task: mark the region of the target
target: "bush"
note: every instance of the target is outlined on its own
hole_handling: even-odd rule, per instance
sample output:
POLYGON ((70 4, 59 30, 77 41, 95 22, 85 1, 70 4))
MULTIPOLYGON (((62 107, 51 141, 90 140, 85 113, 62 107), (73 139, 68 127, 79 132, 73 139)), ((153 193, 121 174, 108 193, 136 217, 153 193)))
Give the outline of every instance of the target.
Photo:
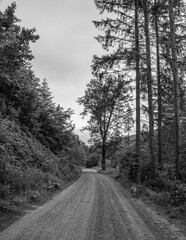
POLYGON ((142 183, 147 182, 152 182, 152 184, 154 184, 152 180, 153 172, 153 168, 150 162, 147 163, 141 167, 140 172, 140 180, 142 183))
POLYGON ((155 180, 150 180, 145 182, 144 185, 149 188, 157 192, 161 192, 159 193, 155 193, 151 196, 155 203, 156 203, 163 206, 167 206, 176 207, 183 206, 186 201, 186 192, 184 188, 183 189, 180 181, 175 181, 167 179, 165 179, 159 175, 158 177, 157 175, 155 180))
POLYGON ((161 177, 159 176, 155 176, 157 177, 153 180, 146 180, 146 177, 145 180, 144 185, 149 188, 155 191, 161 191, 166 189, 166 184, 165 180, 161 177))
POLYGON ((135 153, 133 152, 127 152, 120 160, 120 171, 121 175, 125 176, 130 180, 134 182, 136 181, 138 166, 137 162, 136 161, 136 157, 137 157, 135 153))
POLYGON ((96 166, 98 166, 100 161, 100 155, 96 153, 92 153, 88 158, 86 162, 86 167, 89 168, 96 166))
POLYGON ((170 193, 170 205, 176 207, 184 205, 185 201, 186 203, 186 198, 185 194, 182 189, 177 189, 173 191, 170 193))
POLYGON ((183 206, 184 205, 186 201, 186 197, 184 192, 180 189, 179 190, 175 190, 171 192, 163 192, 159 194, 154 194, 152 198, 154 202, 162 206, 166 206, 175 207, 183 206))

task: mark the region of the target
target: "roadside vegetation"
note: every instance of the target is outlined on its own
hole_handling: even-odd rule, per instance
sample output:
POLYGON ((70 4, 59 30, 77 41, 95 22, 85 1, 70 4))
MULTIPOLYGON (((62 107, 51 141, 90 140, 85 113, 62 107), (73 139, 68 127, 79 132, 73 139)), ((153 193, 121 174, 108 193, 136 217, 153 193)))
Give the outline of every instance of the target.
POLYGON ((76 179, 81 175, 81 166, 84 165, 88 154, 87 147, 74 133, 74 126, 71 120, 71 116, 74 112, 70 109, 64 110, 63 107, 54 103, 47 80, 37 78, 32 70, 31 61, 34 57, 29 46, 39 39, 35 29, 28 29, 20 26, 20 20, 15 16, 16 4, 14 3, 3 12, 0 11, 0 105, 0 217, 1 224, 5 221, 4 217, 9 214, 12 215, 19 213, 19 210, 26 204, 39 201, 42 195, 50 195, 51 193, 64 187, 67 183, 76 179))

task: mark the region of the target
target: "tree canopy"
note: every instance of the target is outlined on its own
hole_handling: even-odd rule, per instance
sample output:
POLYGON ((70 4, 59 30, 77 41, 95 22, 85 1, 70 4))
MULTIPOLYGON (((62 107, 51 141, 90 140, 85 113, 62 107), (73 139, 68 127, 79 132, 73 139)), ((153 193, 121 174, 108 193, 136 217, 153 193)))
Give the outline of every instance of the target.
MULTIPOLYGON (((108 124, 109 116, 109 112, 102 97, 103 95, 108 100, 107 104, 109 105, 109 97, 105 92, 105 88, 97 85, 104 75, 105 85, 109 85, 110 81, 109 75, 112 75, 116 81, 113 84, 116 90, 121 81, 125 90, 120 92, 120 99, 124 100, 120 114, 117 113, 117 107, 113 108, 112 117, 115 126, 105 124, 108 128, 108 133, 112 132, 114 127, 121 132, 122 138, 125 139, 125 135, 120 129, 127 129, 129 125, 133 128, 131 132, 136 132, 135 149, 136 154, 135 156, 140 176, 140 167, 144 165, 142 158, 145 138, 149 146, 144 145, 148 156, 148 164, 150 164, 150 177, 154 179, 158 171, 164 168, 169 154, 171 160, 169 163, 171 167, 174 161, 174 172, 177 179, 181 179, 181 169, 185 168, 182 154, 185 143, 182 138, 183 130, 183 125, 185 113, 185 59, 186 55, 185 42, 185 12, 184 1, 165 0, 161 1, 156 0, 152 1, 143 0, 117 1, 95 0, 95 5, 99 12, 104 17, 100 20, 94 20, 93 22, 96 28, 102 32, 95 38, 107 52, 102 57, 93 56, 92 74, 93 76, 86 88, 84 97, 81 98, 80 103, 84 105, 83 115, 89 114, 90 118, 87 129, 92 133, 99 135, 102 131, 98 122, 98 118, 102 123, 101 116, 108 124), (166 152, 168 143, 163 140, 167 131, 174 136, 171 141, 170 151, 166 152), (118 125, 113 116, 120 116, 123 121, 118 125), (100 114, 100 109, 107 109, 107 118, 104 118, 104 114, 100 114), (133 116, 128 114, 128 119, 125 112, 132 112, 135 109, 133 116), (98 107, 94 111, 90 110, 94 106, 98 107), (126 121, 130 118, 130 124, 126 121), (91 100, 96 99, 93 104, 91 100)), ((98 141, 99 137, 96 137, 94 142, 98 141)), ((107 89, 109 95, 110 89, 107 89)))

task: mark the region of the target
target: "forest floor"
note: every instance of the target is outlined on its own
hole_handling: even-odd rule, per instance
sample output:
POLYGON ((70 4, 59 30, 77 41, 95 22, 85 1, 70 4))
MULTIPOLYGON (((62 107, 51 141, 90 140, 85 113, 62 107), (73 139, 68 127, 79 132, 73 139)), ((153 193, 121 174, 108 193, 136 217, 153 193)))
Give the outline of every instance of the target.
POLYGON ((174 224, 170 222, 161 214, 137 198, 131 197, 129 192, 113 179, 108 176, 98 173, 94 170, 86 170, 79 180, 54 197, 46 203, 34 210, 30 210, 27 214, 0 233, 0 240, 42 240, 62 240, 112 240, 116 239, 129 240, 185 240, 186 236, 183 231, 174 224))

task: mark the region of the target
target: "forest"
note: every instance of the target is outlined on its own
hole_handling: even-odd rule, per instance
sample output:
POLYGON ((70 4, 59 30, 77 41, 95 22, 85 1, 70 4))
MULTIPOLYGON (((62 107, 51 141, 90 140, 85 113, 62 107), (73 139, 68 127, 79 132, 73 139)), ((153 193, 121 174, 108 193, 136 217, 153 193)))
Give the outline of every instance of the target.
POLYGON ((34 57, 31 50, 30 45, 37 42, 39 38, 35 29, 28 29, 21 26, 20 21, 15 14, 17 4, 13 3, 3 12, 0 11, 0 102, 0 207, 1 217, 3 217, 3 213, 15 213, 27 203, 38 201, 43 194, 51 193, 61 188, 67 183, 76 179, 81 175, 81 166, 86 160, 88 148, 74 132, 74 125, 71 120, 73 112, 71 109, 64 110, 62 106, 55 104, 46 79, 41 80, 33 73, 31 61, 34 57))
POLYGON ((121 177, 139 185, 145 186, 158 193, 153 196, 151 190, 150 195, 156 202, 167 206, 176 207, 181 206, 181 212, 185 212, 186 192, 186 113, 185 109, 186 99, 185 95, 186 91, 186 11, 183 0, 115 0, 95 0, 95 5, 102 18, 92 22, 101 34, 95 37, 105 51, 104 55, 100 56, 94 55, 91 64, 92 78, 87 85, 84 96, 80 97, 77 102, 84 107, 82 117, 89 116, 88 125, 84 129, 90 131, 90 141, 95 152, 101 159, 101 164, 103 172, 110 165, 119 170, 121 177))

